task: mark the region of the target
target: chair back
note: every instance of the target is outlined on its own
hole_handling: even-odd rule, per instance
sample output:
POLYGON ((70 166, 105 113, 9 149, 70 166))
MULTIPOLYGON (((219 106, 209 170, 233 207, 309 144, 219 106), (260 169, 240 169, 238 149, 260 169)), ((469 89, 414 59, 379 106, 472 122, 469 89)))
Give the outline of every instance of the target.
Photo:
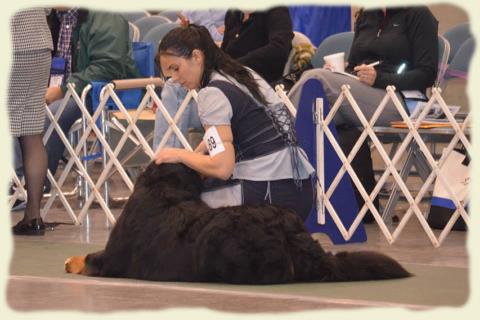
POLYGON ((139 11, 135 12, 124 12, 120 14, 126 19, 126 20, 130 22, 134 22, 139 19, 145 17, 150 16, 150 14, 146 11, 139 11))
POLYGON ((445 73, 447 69, 450 53, 450 44, 448 40, 444 37, 442 35, 438 35, 438 66, 437 77, 434 86, 439 87, 441 87, 443 83, 445 73))
POLYGON ((179 12, 179 10, 165 10, 157 14, 160 16, 162 16, 167 18, 171 21, 169 22, 174 22, 178 20, 177 12, 179 12))
POLYGON ((448 61, 449 65, 456 53, 465 41, 472 37, 470 29, 470 23, 462 23, 456 25, 444 32, 443 36, 449 41, 450 45, 450 56, 448 61))
MULTIPOLYGON (((133 57, 141 78, 152 77, 155 75, 154 49, 152 43, 138 42, 133 42, 132 45, 133 57)), ((139 104, 142 97, 142 89, 131 89, 129 90, 119 91, 117 94, 126 108, 136 108, 139 104)), ((95 81, 91 83, 92 87, 91 92, 92 105, 95 110, 100 101, 100 91, 107 82, 101 81, 95 81)), ((118 109, 117 105, 113 101, 112 99, 109 99, 106 104, 110 109, 118 109)))
POLYGON ((149 17, 144 17, 139 19, 134 22, 137 27, 139 28, 140 34, 140 40, 143 41, 144 36, 152 29, 157 26, 165 23, 169 23, 170 21, 169 19, 161 16, 147 16, 149 17))
POLYGON ((140 40, 140 33, 139 29, 134 23, 129 21, 128 23, 129 25, 129 38, 131 42, 136 42, 140 40))
POLYGON ((354 32, 348 31, 350 32, 343 32, 331 35, 323 40, 318 47, 316 52, 311 61, 313 68, 319 68, 323 67, 324 63, 323 57, 327 55, 339 52, 345 52, 345 59, 348 58, 354 35, 354 32))
POLYGON ((153 28, 144 35, 142 39, 143 42, 147 42, 152 44, 154 48, 154 50, 157 50, 160 42, 163 37, 170 31, 175 28, 179 27, 180 25, 176 23, 166 23, 157 26, 153 28))
POLYGON ((469 67, 475 48, 475 42, 472 37, 464 42, 462 46, 458 49, 455 55, 452 59, 446 73, 446 79, 455 78, 461 78, 466 80, 467 78, 469 67))
POLYGON ((155 73, 155 65, 154 61, 155 49, 151 43, 147 42, 133 42, 132 44, 133 58, 141 76, 142 77, 153 77, 155 73))

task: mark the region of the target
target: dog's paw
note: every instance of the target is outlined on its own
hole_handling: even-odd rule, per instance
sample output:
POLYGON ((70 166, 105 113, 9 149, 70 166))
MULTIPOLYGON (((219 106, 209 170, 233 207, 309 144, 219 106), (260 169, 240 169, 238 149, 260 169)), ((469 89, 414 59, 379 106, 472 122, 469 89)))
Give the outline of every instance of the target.
POLYGON ((65 262, 65 270, 67 273, 82 274, 85 268, 85 256, 75 256, 68 258, 65 262))

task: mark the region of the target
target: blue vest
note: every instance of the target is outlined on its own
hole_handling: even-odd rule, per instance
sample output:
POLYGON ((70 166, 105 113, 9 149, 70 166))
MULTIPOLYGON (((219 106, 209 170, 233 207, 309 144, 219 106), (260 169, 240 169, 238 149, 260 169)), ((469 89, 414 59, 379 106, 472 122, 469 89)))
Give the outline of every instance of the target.
POLYGON ((222 91, 229 101, 232 108, 233 114, 231 121, 231 128, 233 135, 233 142, 236 158, 236 162, 252 159, 273 153, 287 147, 287 145, 283 137, 276 129, 271 118, 267 113, 266 108, 257 104, 255 100, 236 86, 228 82, 219 80, 214 80, 206 86, 217 88, 222 91))

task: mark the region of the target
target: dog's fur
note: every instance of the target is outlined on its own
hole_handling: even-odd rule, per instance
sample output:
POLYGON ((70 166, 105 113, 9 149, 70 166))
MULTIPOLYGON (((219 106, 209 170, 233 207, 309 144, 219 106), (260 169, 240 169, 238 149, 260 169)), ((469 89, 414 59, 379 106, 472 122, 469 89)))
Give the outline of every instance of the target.
POLYGON ((324 251, 318 242, 313 240, 300 219, 291 211, 271 206, 242 206, 213 209, 206 206, 200 199, 202 180, 196 172, 180 164, 151 164, 138 179, 134 191, 112 231, 105 250, 90 254, 85 257, 72 257, 65 262, 67 272, 96 276, 133 278, 160 281, 219 282, 242 284, 265 284, 299 282, 351 281, 401 278, 411 276, 398 262, 384 255, 373 252, 342 252, 335 255, 324 251))

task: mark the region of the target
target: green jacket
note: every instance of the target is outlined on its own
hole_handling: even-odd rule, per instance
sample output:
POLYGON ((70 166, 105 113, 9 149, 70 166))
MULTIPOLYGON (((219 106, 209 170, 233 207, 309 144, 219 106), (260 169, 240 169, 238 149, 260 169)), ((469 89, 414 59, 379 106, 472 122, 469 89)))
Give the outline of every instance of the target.
MULTIPOLYGON (((129 37, 129 27, 128 23, 121 15, 104 12, 88 11, 88 15, 83 23, 79 21, 72 35, 72 73, 68 78, 66 83, 73 82, 76 86, 76 91, 80 94, 84 87, 92 81, 108 81, 116 79, 135 78, 140 76, 132 56, 132 46, 129 37)), ((66 86, 62 86, 63 93, 67 91, 66 86)))

